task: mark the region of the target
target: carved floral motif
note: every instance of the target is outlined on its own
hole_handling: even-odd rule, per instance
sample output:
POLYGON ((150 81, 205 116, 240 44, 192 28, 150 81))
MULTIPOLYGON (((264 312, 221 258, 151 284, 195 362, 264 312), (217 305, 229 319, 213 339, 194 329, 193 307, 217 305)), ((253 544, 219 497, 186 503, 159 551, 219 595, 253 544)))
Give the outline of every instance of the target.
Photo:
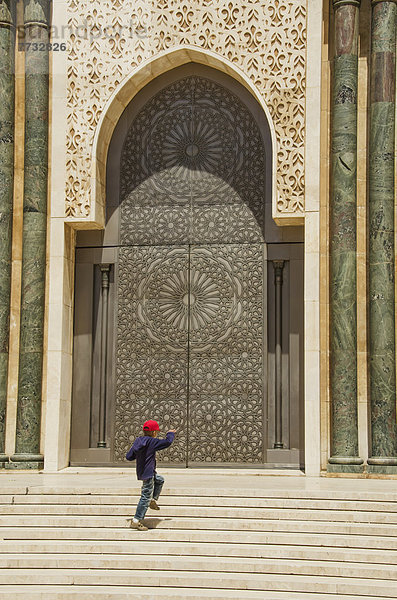
MULTIPOLYGON (((242 3, 237 0, 160 0, 155 3, 142 0, 68 0, 70 38, 68 48, 68 119, 66 213, 68 217, 87 218, 91 211, 91 156, 94 134, 102 111, 111 94, 128 74, 145 60, 163 51, 184 44, 210 50, 235 64, 248 76, 264 98, 273 119, 277 140, 277 209, 280 214, 300 214, 303 210, 306 20, 306 0, 248 0, 242 3)), ((194 154, 195 147, 187 150, 194 154)))

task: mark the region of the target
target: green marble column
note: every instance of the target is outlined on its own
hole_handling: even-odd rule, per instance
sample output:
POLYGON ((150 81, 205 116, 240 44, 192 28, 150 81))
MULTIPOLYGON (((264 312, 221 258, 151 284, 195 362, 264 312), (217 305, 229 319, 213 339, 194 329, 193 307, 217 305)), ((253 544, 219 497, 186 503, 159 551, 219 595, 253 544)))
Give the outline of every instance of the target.
POLYGON ((8 457, 4 454, 5 448, 5 424, 7 397, 9 342, 10 303, 13 208, 14 158, 14 110, 15 90, 14 86, 15 46, 15 3, 11 0, 0 0, 0 465, 8 461, 8 457))
POLYGON ((396 388, 395 361, 395 250, 394 239, 395 147, 396 47, 397 7, 396 1, 372 1, 370 100, 369 186, 369 350, 371 421, 371 436, 372 448, 368 462, 370 471, 381 472, 397 472, 396 388))
POLYGON ((43 344, 45 288, 48 154, 49 56, 47 45, 49 33, 49 0, 24 0, 25 41, 43 43, 45 49, 37 50, 33 45, 26 50, 25 65, 25 143, 23 233, 21 321, 17 417, 16 444, 16 452, 11 458, 13 468, 41 468, 43 464, 43 457, 40 453, 40 436, 43 344))
POLYGON ((350 472, 361 471, 363 461, 358 455, 357 378, 357 317, 356 242, 357 148, 357 107, 359 14, 360 0, 333 0, 334 14, 334 39, 335 47, 333 69, 332 137, 331 143, 332 163, 332 173, 330 207, 330 344, 331 429, 331 455, 328 466, 329 472, 350 472))

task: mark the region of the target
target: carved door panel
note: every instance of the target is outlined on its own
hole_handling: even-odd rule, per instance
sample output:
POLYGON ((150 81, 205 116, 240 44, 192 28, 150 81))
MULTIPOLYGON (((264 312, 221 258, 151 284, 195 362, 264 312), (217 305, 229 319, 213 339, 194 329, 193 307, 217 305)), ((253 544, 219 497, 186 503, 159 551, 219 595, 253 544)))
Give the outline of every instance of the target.
POLYGON ((202 463, 264 463, 264 359, 266 355, 264 343, 264 316, 266 312, 264 304, 264 244, 247 244, 243 245, 197 246, 190 248, 190 309, 189 364, 188 443, 188 460, 191 465, 202 463))
POLYGON ((141 430, 143 422, 149 418, 159 420, 163 429, 172 426, 179 430, 177 439, 171 447, 161 453, 163 461, 179 464, 186 464, 188 385, 188 288, 189 254, 188 247, 141 246, 141 247, 120 247, 118 273, 118 309, 115 410, 114 423, 114 460, 124 461, 126 451, 135 437, 141 430))
POLYGON ((114 453, 116 461, 123 460, 126 449, 147 418, 156 418, 164 428, 172 426, 179 430, 175 443, 158 457, 163 461, 176 464, 229 463, 263 463, 264 323, 264 269, 263 244, 241 245, 162 247, 126 247, 120 249, 119 265, 118 334, 114 453))

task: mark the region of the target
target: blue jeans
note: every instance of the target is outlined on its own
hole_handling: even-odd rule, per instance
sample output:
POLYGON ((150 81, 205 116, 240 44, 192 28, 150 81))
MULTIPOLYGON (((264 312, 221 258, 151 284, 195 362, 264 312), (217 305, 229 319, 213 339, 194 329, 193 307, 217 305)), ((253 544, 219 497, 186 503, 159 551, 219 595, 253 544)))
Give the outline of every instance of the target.
POLYGON ((142 520, 145 516, 151 500, 152 498, 156 500, 159 498, 164 482, 164 478, 156 473, 153 477, 145 480, 143 480, 141 491, 141 497, 138 503, 134 519, 142 520))

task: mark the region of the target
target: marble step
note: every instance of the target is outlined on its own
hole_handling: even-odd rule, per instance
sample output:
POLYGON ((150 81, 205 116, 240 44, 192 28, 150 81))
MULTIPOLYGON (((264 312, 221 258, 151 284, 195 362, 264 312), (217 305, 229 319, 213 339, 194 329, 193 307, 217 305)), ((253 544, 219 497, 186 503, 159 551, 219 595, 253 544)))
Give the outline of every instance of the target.
MULTIPOLYGON (((234 590, 188 588, 164 587, 146 587, 138 586, 134 587, 112 586, 59 586, 48 585, 44 586, 24 585, 16 586, 0 586, 0 600, 24 600, 154 600, 158 598, 164 600, 363 600, 363 595, 317 593, 288 591, 268 591, 234 590)), ((385 596, 377 596, 377 600, 384 600, 385 596)))
MULTIPOLYGON (((293 498, 245 498, 226 496, 221 497, 201 496, 170 496, 163 492, 161 499, 162 506, 195 506, 218 507, 250 507, 255 508, 301 510, 339 511, 380 512, 397 513, 397 502, 389 502, 346 500, 338 500, 303 498, 299 499, 293 498)), ((19 505, 23 504, 50 505, 126 505, 136 505, 139 499, 139 495, 132 495, 128 496, 79 494, 73 495, 60 494, 44 495, 38 494, 16 495, 0 495, 0 505, 19 505)))
POLYGON ((51 540, 30 540, 0 541, 0 557, 4 554, 45 554, 56 555, 65 553, 87 555, 110 555, 114 554, 140 557, 142 555, 193 556, 220 557, 224 558, 233 557, 276 559, 301 559, 317 561, 325 561, 380 564, 391 565, 397 565, 397 550, 387 550, 360 548, 352 548, 313 546, 258 544, 219 543, 215 542, 209 543, 162 541, 151 541, 139 540, 139 545, 135 541, 114 541, 62 540, 55 539, 51 540))
POLYGON ((152 571, 155 575, 156 571, 182 571, 207 573, 214 572, 247 574, 251 573, 319 576, 334 577, 392 580, 397 584, 397 574, 395 565, 381 564, 366 564, 349 562, 312 560, 303 559, 297 560, 274 558, 263 559, 243 557, 243 558, 218 556, 215 561, 210 557, 204 555, 194 556, 167 556, 167 548, 164 548, 165 555, 156 555, 155 561, 152 554, 129 556, 118 554, 111 555, 61 554, 52 555, 46 554, 0 554, 0 569, 58 569, 75 571, 84 569, 111 570, 128 570, 132 567, 136 570, 152 571))
POLYGON ((212 542, 248 544, 265 544, 303 546, 320 546, 350 548, 360 548, 390 550, 397 550, 397 538, 377 535, 350 535, 315 533, 304 533, 294 530, 287 532, 276 531, 272 532, 245 530, 238 530, 234 531, 226 530, 220 531, 200 529, 167 529, 157 528, 144 532, 139 532, 128 527, 116 528, 92 527, 37 527, 27 526, 11 527, 0 528, 0 540, 52 540, 57 539, 61 544, 63 540, 124 540, 189 542, 212 542))
MULTIPOLYGON (((389 512, 341 511, 301 509, 293 509, 287 508, 281 509, 250 507, 189 506, 172 506, 161 504, 161 511, 154 513, 150 509, 148 515, 157 515, 161 517, 179 517, 240 518, 278 520, 292 520, 319 521, 369 523, 397 524, 397 513, 389 512)), ((39 515, 112 516, 121 516, 125 518, 129 517, 137 503, 129 505, 97 505, 45 504, 22 504, 0 505, 0 515, 39 515)))
MULTIPOLYGON (((395 537, 397 543, 397 525, 378 523, 353 523, 303 520, 277 520, 248 518, 186 517, 165 517, 153 516, 153 510, 145 522, 150 528, 161 529, 179 529, 232 531, 289 532, 294 532, 326 534, 350 534, 372 536, 395 537)), ((70 515, 44 515, 40 514, 22 515, 0 515, 0 528, 5 527, 30 527, 73 528, 126 528, 128 525, 126 517, 85 515, 78 516, 70 515)))
POLYGON ((130 569, 126 570, 76 569, 71 570, 46 568, 48 569, 1 569, 0 574, 0 585, 8 585, 11 581, 16 585, 24 584, 47 585, 97 585, 142 586, 147 585, 148 577, 152 586, 191 588, 228 589, 236 590, 279 591, 310 592, 341 594, 360 594, 365 597, 383 597, 396 599, 396 582, 380 579, 314 576, 274 574, 207 572, 174 571, 136 570, 130 569))
POLYGON ((138 499, 139 487, 133 484, 129 489, 115 489, 96 495, 79 487, 76 495, 69 493, 72 488, 30 486, 19 492, 0 494, 0 600, 106 600, 208 599, 271 600, 384 600, 397 597, 397 505, 390 494, 346 494, 342 491, 325 496, 324 491, 256 490, 252 497, 246 498, 246 490, 201 488, 185 490, 175 487, 166 489, 161 498, 161 512, 148 512, 147 524, 153 528, 146 532, 129 529, 126 518, 134 509, 138 499))
MULTIPOLYGON (((269 488, 263 489, 249 489, 250 498, 261 498, 266 500, 273 498, 284 500, 293 499, 302 499, 331 501, 333 500, 354 502, 352 501, 382 502, 393 503, 397 502, 397 490, 393 492, 389 491, 365 490, 357 490, 357 492, 351 490, 337 489, 318 490, 312 489, 273 489, 269 488)), ((8 485, 5 480, 0 492, 5 496, 20 495, 64 495, 71 496, 80 495, 103 496, 123 496, 128 498, 132 496, 139 496, 141 486, 133 482, 129 488, 123 487, 119 488, 113 487, 111 491, 105 486, 85 486, 82 481, 79 485, 47 486, 43 485, 21 486, 8 485)), ((221 479, 219 485, 210 489, 206 487, 189 488, 167 486, 164 491, 167 496, 203 497, 216 498, 228 497, 245 499, 247 495, 247 489, 243 487, 223 487, 221 479)))

